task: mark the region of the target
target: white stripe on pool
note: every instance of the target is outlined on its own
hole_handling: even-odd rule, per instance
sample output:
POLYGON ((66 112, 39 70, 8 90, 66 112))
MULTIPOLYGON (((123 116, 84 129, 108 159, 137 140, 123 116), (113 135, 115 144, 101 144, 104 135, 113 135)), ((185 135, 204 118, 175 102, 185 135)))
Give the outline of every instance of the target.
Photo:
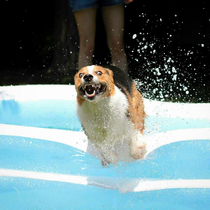
MULTIPOLYGON (((49 141, 60 143, 71 146, 78 149, 92 154, 90 150, 87 151, 88 147, 88 143, 86 135, 82 132, 64 130, 54 129, 41 128, 31 127, 12 125, 0 124, 0 135, 18 136, 23 137, 32 138, 49 141)), ((147 143, 147 152, 145 158, 153 151, 161 146, 169 144, 174 142, 194 140, 210 140, 210 128, 198 128, 196 129, 188 129, 168 131, 144 136, 145 140, 147 143)), ((127 161, 124 158, 123 161, 127 161)))
POLYGON ((117 178, 95 177, 88 177, 68 175, 61 174, 45 173, 41 172, 23 171, 18 170, 0 169, 0 177, 10 177, 23 178, 39 180, 68 183, 84 185, 90 185, 107 189, 119 190, 121 193, 134 192, 152 191, 157 190, 171 189, 192 188, 201 188, 210 189, 210 179, 193 179, 189 180, 185 179, 175 180, 149 180, 135 179, 117 178))

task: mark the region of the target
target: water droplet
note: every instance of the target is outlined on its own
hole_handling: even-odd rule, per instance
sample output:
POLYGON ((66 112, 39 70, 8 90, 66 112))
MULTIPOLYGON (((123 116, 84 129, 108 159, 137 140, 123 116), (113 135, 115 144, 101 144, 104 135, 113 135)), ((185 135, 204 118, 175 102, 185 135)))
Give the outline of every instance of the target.
POLYGON ((137 36, 137 34, 133 34, 132 38, 135 39, 137 36))

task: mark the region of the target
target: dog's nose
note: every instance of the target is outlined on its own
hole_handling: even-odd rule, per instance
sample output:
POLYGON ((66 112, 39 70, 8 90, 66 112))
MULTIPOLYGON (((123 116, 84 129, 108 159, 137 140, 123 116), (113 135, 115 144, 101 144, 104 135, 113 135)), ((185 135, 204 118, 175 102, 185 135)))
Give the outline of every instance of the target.
POLYGON ((93 77, 93 75, 89 74, 87 74, 82 78, 86 81, 84 82, 88 82, 92 81, 93 77))

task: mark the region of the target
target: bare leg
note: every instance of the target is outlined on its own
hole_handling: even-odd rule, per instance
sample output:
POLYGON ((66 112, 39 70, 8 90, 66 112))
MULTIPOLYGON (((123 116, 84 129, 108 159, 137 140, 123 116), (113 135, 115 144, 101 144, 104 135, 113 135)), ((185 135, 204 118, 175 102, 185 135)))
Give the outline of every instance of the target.
POLYGON ((80 40, 80 45, 78 61, 78 68, 80 69, 85 66, 90 65, 92 65, 92 57, 94 52, 95 42, 95 37, 96 17, 96 13, 97 9, 95 8, 87 8, 89 9, 85 9, 77 11, 74 14, 76 21, 78 29, 80 40))
POLYGON ((126 72, 127 73, 128 72, 127 67, 127 60, 124 47, 124 6, 122 5, 113 5, 115 6, 106 7, 102 9, 102 15, 106 30, 108 44, 112 58, 112 64, 120 68, 126 72))

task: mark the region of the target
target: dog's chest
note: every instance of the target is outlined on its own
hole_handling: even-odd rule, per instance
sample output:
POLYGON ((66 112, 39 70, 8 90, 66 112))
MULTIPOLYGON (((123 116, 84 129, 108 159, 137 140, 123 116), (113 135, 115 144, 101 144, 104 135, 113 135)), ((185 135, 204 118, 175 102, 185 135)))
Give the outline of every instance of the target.
POLYGON ((128 110, 128 105, 129 107, 128 101, 125 95, 117 90, 115 95, 112 97, 105 98, 96 103, 87 102, 83 103, 83 105, 78 108, 77 112, 86 134, 90 140, 95 140, 100 141, 108 139, 115 141, 123 136, 128 129, 131 123, 127 116, 128 110))

